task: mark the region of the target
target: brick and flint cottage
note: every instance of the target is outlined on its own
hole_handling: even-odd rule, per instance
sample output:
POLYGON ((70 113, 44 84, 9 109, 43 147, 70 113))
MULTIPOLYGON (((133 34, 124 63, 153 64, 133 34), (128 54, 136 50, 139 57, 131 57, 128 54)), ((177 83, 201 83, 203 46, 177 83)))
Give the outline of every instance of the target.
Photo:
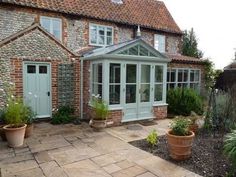
MULTIPOLYGON (((180 87, 190 87, 202 93, 204 89, 204 73, 202 60, 180 55, 181 42, 183 33, 177 25, 163 2, 155 0, 57 0, 0 0, 0 90, 7 83, 11 82, 15 83, 15 94, 22 97, 27 104, 37 113, 38 118, 51 117, 53 109, 57 109, 59 106, 68 104, 74 107, 80 118, 90 118, 92 113, 90 102, 92 95, 100 95, 109 105, 110 112, 109 119, 110 123, 114 125, 129 121, 156 118, 164 118, 167 114, 166 92, 169 88, 180 87)), ((5 94, 0 94, 0 107, 5 104, 5 94)))

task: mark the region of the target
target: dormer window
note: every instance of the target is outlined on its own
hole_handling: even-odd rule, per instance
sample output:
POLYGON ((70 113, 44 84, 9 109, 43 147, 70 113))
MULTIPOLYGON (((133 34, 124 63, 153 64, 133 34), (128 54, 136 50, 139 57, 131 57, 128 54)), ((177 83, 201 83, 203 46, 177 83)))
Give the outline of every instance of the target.
POLYGON ((94 24, 90 24, 89 29, 90 27, 89 37, 90 45, 97 46, 105 46, 112 45, 113 43, 113 28, 109 26, 106 26, 94 24))
POLYGON ((165 36, 163 35, 155 34, 155 38, 154 36, 155 40, 154 45, 155 49, 162 53, 165 53, 165 36))
POLYGON ((59 40, 62 41, 62 20, 58 18, 47 17, 45 16, 41 16, 40 19, 40 23, 43 28, 44 28, 53 35, 59 40))

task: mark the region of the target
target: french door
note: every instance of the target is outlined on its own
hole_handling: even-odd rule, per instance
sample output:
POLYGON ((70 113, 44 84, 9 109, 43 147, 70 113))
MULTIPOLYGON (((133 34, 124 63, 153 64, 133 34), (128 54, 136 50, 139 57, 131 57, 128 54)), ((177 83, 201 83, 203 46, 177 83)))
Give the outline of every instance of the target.
POLYGON ((144 119, 153 118, 152 107, 151 97, 153 93, 153 89, 151 86, 152 81, 151 77, 152 75, 151 64, 143 63, 127 63, 125 66, 125 89, 124 87, 125 96, 124 111, 123 122, 127 121, 138 120, 144 119))
POLYGON ((36 117, 39 118, 51 117, 51 75, 50 66, 49 64, 39 63, 25 63, 24 66, 24 73, 23 77, 24 83, 23 87, 24 91, 24 101, 27 105, 31 107, 34 112, 36 113, 36 117))

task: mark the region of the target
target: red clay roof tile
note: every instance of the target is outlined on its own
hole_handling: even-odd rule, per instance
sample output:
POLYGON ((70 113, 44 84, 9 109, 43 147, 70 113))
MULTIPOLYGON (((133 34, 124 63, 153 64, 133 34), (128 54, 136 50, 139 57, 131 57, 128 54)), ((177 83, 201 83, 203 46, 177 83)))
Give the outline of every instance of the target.
POLYGON ((205 61, 202 59, 192 57, 186 56, 179 54, 166 54, 171 60, 172 58, 172 62, 181 63, 187 63, 200 64, 204 64, 205 61))
POLYGON ((152 0, 123 0, 123 4, 117 4, 112 2, 112 0, 2 0, 0 2, 7 3, 24 6, 55 11, 63 13, 71 14, 93 18, 115 22, 124 24, 133 25, 139 25, 142 27, 179 34, 183 34, 180 29, 172 17, 165 5, 162 1, 152 0))

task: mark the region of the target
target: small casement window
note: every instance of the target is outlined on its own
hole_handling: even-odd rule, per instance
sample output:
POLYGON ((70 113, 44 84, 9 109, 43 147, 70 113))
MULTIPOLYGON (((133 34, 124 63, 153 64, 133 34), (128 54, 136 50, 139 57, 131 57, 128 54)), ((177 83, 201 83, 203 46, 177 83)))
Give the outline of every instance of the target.
POLYGON ((30 74, 35 74, 36 72, 36 66, 34 65, 27 65, 27 73, 30 74))
POLYGON ((41 26, 47 30, 49 32, 55 36, 58 40, 62 41, 62 20, 58 18, 55 18, 42 16, 40 18, 40 22, 41 26))
POLYGON ((95 63, 97 64, 92 64, 92 95, 97 95, 95 96, 99 95, 100 98, 102 98, 102 94, 103 90, 102 92, 103 78, 103 67, 102 63, 95 63))
POLYGON ((90 28, 89 32, 90 40, 89 38, 90 42, 90 45, 99 46, 103 46, 112 45, 113 43, 113 28, 108 26, 104 26, 95 24, 90 24, 89 28, 90 28))
POLYGON ((164 35, 155 34, 154 39, 155 37, 154 45, 155 49, 162 53, 165 53, 165 49, 166 49, 165 45, 165 41, 166 39, 164 35))
POLYGON ((163 80, 163 66, 157 65, 155 67, 155 77, 154 90, 155 88, 154 93, 154 100, 155 102, 162 101, 163 99, 163 85, 164 87, 163 80))
POLYGON ((47 74, 47 66, 39 66, 39 74, 47 74))
POLYGON ((111 63, 110 64, 110 69, 109 73, 110 77, 109 78, 109 104, 112 105, 119 105, 120 103, 120 98, 121 82, 121 64, 111 63))

